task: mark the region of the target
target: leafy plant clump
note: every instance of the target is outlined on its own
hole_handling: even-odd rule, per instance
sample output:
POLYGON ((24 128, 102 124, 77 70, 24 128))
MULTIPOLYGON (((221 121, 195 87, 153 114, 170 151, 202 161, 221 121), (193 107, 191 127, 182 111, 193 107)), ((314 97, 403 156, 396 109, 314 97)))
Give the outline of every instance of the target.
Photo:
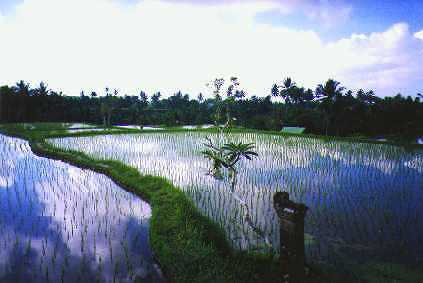
MULTIPOLYGON (((250 208, 245 200, 236 193, 236 189, 238 176, 237 164, 243 159, 251 161, 254 157, 258 157, 258 153, 254 151, 256 143, 230 142, 220 145, 213 141, 207 136, 204 145, 206 149, 202 151, 203 156, 212 162, 212 167, 209 173, 214 177, 221 180, 225 180, 224 168, 228 171, 227 176, 229 180, 231 193, 233 197, 240 205, 240 214, 245 216, 240 218, 261 238, 263 239, 270 252, 272 247, 270 239, 266 236, 265 232, 256 225, 251 217, 250 208)), ((231 77, 227 92, 227 97, 225 101, 226 118, 226 122, 222 127, 219 122, 222 112, 221 104, 216 108, 215 123, 219 130, 219 141, 222 142, 228 136, 229 132, 224 129, 230 129, 232 120, 231 113, 231 106, 236 99, 243 96, 244 92, 238 90, 239 84, 237 77, 231 77)), ((213 81, 215 88, 213 92, 217 99, 221 98, 220 91, 224 83, 224 79, 217 79, 213 81)))

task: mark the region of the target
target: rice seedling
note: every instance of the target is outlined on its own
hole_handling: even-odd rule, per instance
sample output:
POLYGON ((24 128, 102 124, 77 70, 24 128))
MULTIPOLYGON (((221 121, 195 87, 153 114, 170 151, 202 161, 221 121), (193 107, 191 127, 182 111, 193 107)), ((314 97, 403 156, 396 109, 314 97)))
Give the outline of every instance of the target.
POLYGON ((143 261, 149 264, 144 268, 154 269, 150 267, 153 263, 148 241, 148 228, 151 210, 149 205, 134 195, 123 190, 105 176, 88 170, 79 169, 61 162, 38 157, 31 152, 29 144, 25 141, 0 135, 0 151, 2 155, 0 165, 0 282, 90 282, 102 282, 123 281, 134 276, 132 271, 139 267, 133 264, 143 261), (129 262, 130 269, 116 272, 115 268, 117 262, 129 262), (124 251, 118 244, 121 240, 134 241, 137 247, 143 247, 142 251, 132 248, 134 243, 127 243, 124 251), (144 237, 135 237, 140 233, 144 233, 144 237))
MULTIPOLYGON (((414 262, 423 254, 423 247, 418 244, 419 236, 423 235, 423 219, 419 216, 423 210, 423 153, 419 151, 409 151, 404 148, 381 144, 354 143, 335 141, 325 141, 308 137, 265 135, 257 133, 233 133, 226 135, 224 143, 255 143, 256 151, 260 157, 253 162, 241 160, 238 167, 238 182, 234 193, 250 207, 251 222, 269 239, 274 253, 279 251, 279 227, 272 201, 273 194, 278 191, 288 191, 293 201, 305 203, 310 209, 305 225, 305 230, 310 240, 306 241, 306 252, 309 259, 341 265, 347 261, 360 262, 370 257, 399 263, 414 262)), ((189 196, 203 213, 218 223, 226 232, 234 247, 254 251, 263 250, 266 245, 264 238, 253 231, 252 227, 245 220, 243 208, 231 193, 231 185, 208 175, 209 163, 202 157, 203 143, 206 136, 217 140, 217 134, 190 131, 175 133, 153 133, 50 139, 50 143, 60 148, 81 151, 96 158, 119 160, 138 169, 141 173, 162 176, 169 179, 189 196)))

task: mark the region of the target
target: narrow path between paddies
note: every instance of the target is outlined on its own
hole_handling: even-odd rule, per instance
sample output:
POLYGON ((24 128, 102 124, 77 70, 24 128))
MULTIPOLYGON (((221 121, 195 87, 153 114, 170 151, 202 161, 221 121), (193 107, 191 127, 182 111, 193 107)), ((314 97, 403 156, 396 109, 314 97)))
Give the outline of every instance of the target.
POLYGON ((27 141, 0 135, 0 282, 132 282, 138 280, 144 282, 159 282, 163 280, 161 273, 153 258, 149 243, 149 223, 151 212, 150 205, 133 194, 122 189, 106 176, 89 170, 83 170, 60 161, 56 161, 34 155, 27 141))

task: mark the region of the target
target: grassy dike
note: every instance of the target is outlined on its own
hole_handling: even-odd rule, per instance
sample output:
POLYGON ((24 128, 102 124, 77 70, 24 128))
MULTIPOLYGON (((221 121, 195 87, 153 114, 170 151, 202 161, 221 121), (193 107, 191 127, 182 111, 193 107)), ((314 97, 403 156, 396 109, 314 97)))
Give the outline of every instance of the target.
MULTIPOLYGON (((10 124, 1 126, 0 131, 7 135, 22 138, 28 140, 32 150, 36 155, 52 159, 61 160, 78 167, 95 171, 106 175, 123 188, 136 194, 152 206, 152 216, 150 224, 150 244, 167 280, 171 282, 283 282, 281 277, 277 259, 269 255, 253 254, 232 249, 220 227, 205 216, 201 215, 193 203, 185 194, 166 179, 161 177, 142 175, 137 170, 117 161, 94 159, 80 152, 61 150, 50 145, 45 141, 48 137, 135 133, 131 130, 117 133, 112 131, 67 134, 61 130, 46 130, 40 131, 26 130, 19 126, 10 124)), ((307 282, 348 282, 345 277, 337 274, 332 270, 328 270, 320 267, 313 267, 307 282)))

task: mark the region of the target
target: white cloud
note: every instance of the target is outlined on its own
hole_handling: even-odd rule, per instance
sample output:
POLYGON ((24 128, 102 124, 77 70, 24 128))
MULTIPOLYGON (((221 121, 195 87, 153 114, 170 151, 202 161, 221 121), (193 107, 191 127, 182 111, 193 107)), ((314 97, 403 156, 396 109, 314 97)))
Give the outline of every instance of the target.
MULTIPOLYGON (((421 68, 423 61, 423 43, 416 39, 410 31, 408 25, 404 23, 400 23, 394 25, 384 32, 373 33, 369 35, 359 34, 361 35, 354 34, 349 38, 343 39, 329 45, 328 48, 333 56, 339 60, 335 66, 337 70, 338 78, 351 86, 357 85, 378 90, 381 93, 386 93, 392 95, 398 92, 405 94, 411 90, 406 86, 419 84, 422 88, 423 72, 421 68)), ((417 88, 413 90, 417 93, 417 88)))
POLYGON ((309 18, 317 21, 323 24, 324 27, 328 28, 332 28, 339 27, 339 25, 347 22, 350 18, 351 14, 353 10, 352 6, 346 4, 341 1, 335 1, 321 0, 316 3, 315 1, 304 1, 303 5, 301 6, 305 13, 309 18))
POLYGON ((122 93, 134 94, 143 89, 150 93, 159 90, 167 95, 180 89, 195 95, 200 91, 206 92, 205 83, 218 76, 238 76, 243 86, 252 94, 267 95, 272 84, 284 76, 292 76, 301 84, 312 87, 330 77, 345 80, 350 87, 373 87, 392 93, 404 82, 397 82, 394 87, 388 79, 399 74, 409 80, 421 77, 422 72, 415 68, 421 59, 413 57, 422 50, 422 43, 410 34, 406 25, 396 25, 385 32, 368 35, 357 35, 329 44, 323 43, 314 31, 296 31, 281 27, 259 24, 254 21, 255 14, 275 4, 271 1, 234 3, 223 6, 216 5, 208 6, 144 0, 132 5, 125 5, 118 1, 102 0, 25 0, 16 10, 15 14, 0 21, 0 83, 12 84, 21 78, 35 83, 44 80, 54 89, 63 89, 66 93, 77 95, 81 89, 101 91, 105 86, 120 88, 122 93))
POLYGON ((225 6, 229 5, 254 4, 256 7, 259 3, 262 10, 278 10, 283 15, 293 14, 299 12, 308 18, 313 20, 327 28, 331 28, 346 22, 350 17, 352 10, 352 5, 348 4, 343 0, 283 0, 285 1, 277 0, 204 0, 200 1, 196 0, 166 0, 164 1, 175 3, 189 3, 193 5, 212 6, 216 6, 218 5, 225 6))
POLYGON ((423 40, 423 30, 420 31, 415 33, 414 36, 419 39, 423 40))

